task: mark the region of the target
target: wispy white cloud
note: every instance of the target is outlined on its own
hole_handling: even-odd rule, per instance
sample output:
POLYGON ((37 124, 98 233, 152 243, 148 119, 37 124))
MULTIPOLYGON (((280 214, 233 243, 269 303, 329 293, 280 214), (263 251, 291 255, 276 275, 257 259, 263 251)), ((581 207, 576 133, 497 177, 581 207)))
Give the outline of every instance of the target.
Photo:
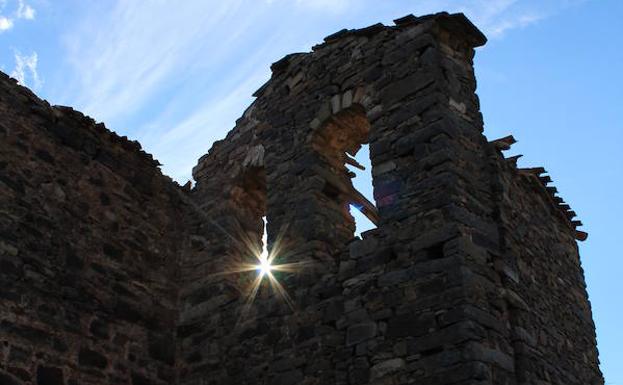
POLYGON ((266 4, 278 6, 283 9, 284 8, 293 7, 305 11, 309 11, 318 12, 325 15, 328 14, 338 15, 343 13, 354 5, 354 0, 276 0, 263 0, 266 4))
POLYGON ((22 85, 34 87, 36 89, 41 88, 41 81, 37 71, 38 57, 36 51, 29 55, 23 55, 17 51, 14 53, 15 63, 15 67, 11 74, 11 76, 18 80, 22 85))
POLYGON ((16 15, 19 18, 30 20, 34 20, 36 11, 29 5, 24 2, 24 0, 19 0, 16 15))
POLYGON ((303 7, 318 11, 329 12, 336 14, 339 14, 347 11, 352 4, 352 0, 296 0, 296 4, 301 7, 303 7))
POLYGON ((2 16, 0 16, 0 33, 8 30, 12 28, 13 26, 13 21, 10 19, 6 17, 2 16))
POLYGON ((463 12, 491 37, 501 37, 511 29, 525 27, 546 17, 555 11, 555 7, 546 8, 534 0, 398 0, 390 2, 379 2, 375 0, 232 0, 224 2, 177 2, 174 7, 167 1, 142 1, 136 0, 102 4, 93 3, 81 13, 82 22, 66 29, 64 37, 67 65, 62 87, 55 87, 57 94, 49 97, 54 101, 75 106, 111 127, 137 139, 164 164, 165 171, 180 181, 187 178, 197 157, 206 152, 214 140, 225 135, 250 101, 250 93, 268 77, 268 65, 288 53, 300 50, 303 43, 317 40, 343 27, 352 28, 413 13, 420 15, 438 11, 463 12))
POLYGON ((235 121, 253 100, 252 93, 271 76, 268 62, 276 60, 275 48, 283 44, 283 34, 278 34, 267 39, 252 52, 245 56, 243 61, 229 72, 228 78, 220 80, 223 84, 211 92, 204 94, 200 103, 196 106, 185 110, 183 116, 170 118, 171 111, 162 111, 136 133, 147 148, 157 154, 165 172, 180 181, 185 181, 191 178, 191 170, 200 156, 206 153, 213 142, 223 137, 233 126, 235 121))
POLYGON ((480 0, 468 2, 459 9, 473 19, 476 24, 480 26, 489 37, 496 38, 502 37, 504 33, 512 29, 525 27, 546 17, 545 10, 540 7, 527 6, 525 1, 521 2, 517 0, 480 0))
POLYGON ((224 135, 247 104, 252 100, 251 95, 270 75, 269 64, 294 49, 295 43, 289 48, 284 42, 296 40, 287 32, 294 30, 298 20, 276 24, 269 16, 272 9, 265 4, 251 10, 245 7, 246 0, 236 0, 218 3, 184 2, 174 7, 164 2, 119 2, 112 11, 94 10, 92 15, 85 15, 84 22, 66 32, 65 45, 70 77, 49 98, 56 103, 73 105, 111 127, 137 139, 165 165, 165 171, 177 179, 189 174, 192 165, 200 155, 208 149, 212 141, 224 135))
POLYGON ((500 37, 509 30, 519 28, 523 28, 544 19, 547 16, 543 14, 524 14, 511 18, 507 18, 499 21, 488 26, 488 32, 490 36, 494 37, 500 37))
POLYGON ((430 0, 428 1, 415 1, 414 13, 421 14, 443 11, 465 13, 488 37, 496 39, 502 38, 505 34, 514 29, 521 29, 543 20, 572 6, 577 5, 588 0, 564 0, 556 1, 522 0, 430 0))
POLYGON ((108 120, 130 114, 143 107, 164 86, 181 82, 198 68, 205 67, 208 60, 217 60, 223 51, 232 49, 231 44, 240 30, 238 25, 224 25, 221 20, 230 18, 242 2, 238 0, 234 0, 205 6, 197 5, 203 3, 181 2, 173 7, 165 2, 118 2, 111 13, 100 10, 87 17, 77 30, 70 30, 65 39, 68 52, 67 58, 72 66, 78 82, 71 91, 75 94, 67 98, 98 118, 108 120))
MULTIPOLYGON (((227 94, 220 97, 205 101, 185 118, 167 129, 162 135, 142 135, 145 146, 158 155, 158 159, 163 163, 163 170, 169 175, 183 182, 191 178, 191 171, 200 156, 206 153, 212 143, 225 135, 233 126, 235 119, 240 116, 251 100, 250 95, 266 77, 266 71, 260 70, 234 88, 227 94)), ((157 120, 150 124, 150 128, 155 132, 159 132, 157 120)))
MULTIPOLYGON (((36 11, 31 6, 26 4, 23 0, 18 0, 17 7, 15 11, 11 17, 0 15, 0 33, 7 31, 13 28, 15 24, 15 18, 20 19, 34 20, 36 11)), ((0 11, 3 11, 6 7, 6 0, 0 0, 0 11)))

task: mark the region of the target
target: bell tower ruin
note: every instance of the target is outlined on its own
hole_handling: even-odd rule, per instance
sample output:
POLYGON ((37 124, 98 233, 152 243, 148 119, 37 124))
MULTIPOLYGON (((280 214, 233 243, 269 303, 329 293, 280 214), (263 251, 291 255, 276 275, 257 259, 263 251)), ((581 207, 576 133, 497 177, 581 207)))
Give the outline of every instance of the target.
POLYGON ((5 216, 0 221, 0 384, 254 384, 289 385, 301 384, 568 385, 604 384, 598 363, 594 326, 576 241, 587 237, 542 168, 521 169, 502 153, 515 142, 511 136, 490 142, 484 136, 473 68, 474 48, 485 44, 486 38, 464 15, 443 13, 421 17, 405 16, 390 26, 380 24, 330 35, 310 53, 290 54, 272 65, 272 78, 254 94, 256 98, 224 140, 218 141, 193 169, 195 188, 181 187, 159 172, 156 162, 133 143, 67 107, 50 106, 4 76, 0 80, 0 202, 5 216), (265 279, 249 294, 257 272, 237 270, 260 252, 265 217, 269 252, 276 263, 295 267, 275 274, 277 286, 265 279), (374 188, 374 203, 353 188, 346 164, 358 166, 352 158, 363 144, 369 144, 374 188), (356 238, 349 205, 357 206, 377 227, 356 238))

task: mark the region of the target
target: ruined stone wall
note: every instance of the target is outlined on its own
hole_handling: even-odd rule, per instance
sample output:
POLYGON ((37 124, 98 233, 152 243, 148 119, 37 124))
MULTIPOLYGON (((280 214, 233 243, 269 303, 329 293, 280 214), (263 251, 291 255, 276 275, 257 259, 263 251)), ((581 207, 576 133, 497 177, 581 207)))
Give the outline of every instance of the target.
MULTIPOLYGON (((520 207, 516 201, 504 201, 500 194, 501 164, 508 163, 497 151, 498 143, 490 143, 484 138, 472 65, 473 47, 484 43, 484 38, 463 16, 442 14, 431 17, 398 19, 394 27, 376 25, 360 30, 345 30, 326 38, 311 54, 291 54, 273 65, 273 78, 255 94, 259 96, 223 142, 217 144, 195 167, 196 188, 192 198, 206 207, 212 218, 236 218, 227 234, 249 234, 255 243, 261 233, 260 216, 267 216, 269 249, 285 244, 277 259, 302 266, 297 272, 278 277, 293 300, 295 311, 289 310, 281 296, 264 285, 250 308, 244 302, 245 272, 230 280, 217 273, 227 271, 232 260, 254 259, 252 250, 236 244, 221 231, 204 236, 217 255, 203 261, 205 281, 192 288, 219 295, 190 298, 198 321, 180 327, 187 331, 182 337, 181 383, 239 383, 304 384, 345 383, 523 384, 532 381, 555 384, 600 383, 591 324, 580 322, 573 327, 559 321, 560 310, 545 312, 547 283, 535 288, 526 283, 518 295, 504 282, 504 263, 513 252, 535 246, 522 240, 512 245, 504 239, 519 224, 501 221, 507 210, 534 211, 534 201, 520 207), (534 364, 535 357, 550 348, 529 355, 521 341, 521 324, 543 318, 551 333, 573 334, 584 328, 591 354, 570 359, 587 367, 576 378, 543 374, 534 364), (358 144, 370 143, 377 228, 364 234, 362 240, 355 239, 347 206, 354 198, 340 152, 356 152, 358 144), (262 177, 256 197, 236 203, 238 187, 248 171, 255 175, 260 168, 262 177), (535 302, 521 317, 516 309, 519 294, 535 302), (250 201, 262 203, 254 214, 243 207, 250 201), (230 205, 214 205, 217 195, 230 205)), ((552 208, 540 220, 552 226, 562 214, 552 208)), ((581 272, 572 284, 585 296, 581 272)), ((575 246, 573 228, 565 227, 570 243, 575 246)), ((509 181, 525 188, 518 176, 507 177, 509 181)), ((589 309, 584 296, 578 307, 589 309)), ((182 293, 182 306, 190 306, 182 293)))
POLYGON ((138 143, 122 138, 70 108, 50 106, 3 74, 0 78, 0 261, 0 384, 170 384, 175 383, 176 272, 185 232, 180 220, 186 210, 178 195, 178 187, 160 173, 156 161, 140 150, 138 143))
MULTIPOLYGON (((578 384, 603 382, 597 367, 594 337, 591 318, 560 322, 564 307, 546 294, 554 290, 551 275, 537 286, 526 276, 514 292, 506 275, 525 251, 538 247, 555 248, 557 233, 573 249, 575 233, 573 223, 559 224, 564 208, 549 207, 536 221, 558 229, 550 237, 528 244, 528 238, 507 238, 520 224, 505 219, 514 211, 529 212, 542 208, 521 177, 501 172, 510 164, 498 151, 505 141, 489 143, 483 134, 472 64, 473 48, 484 43, 484 37, 461 15, 442 14, 423 18, 408 17, 397 20, 394 27, 375 25, 361 30, 341 31, 326 38, 311 54, 291 54, 273 65, 273 78, 256 93, 257 98, 223 142, 216 144, 193 171, 197 184, 193 197, 212 218, 235 218, 226 234, 249 234, 255 243, 261 234, 260 216, 267 216, 269 249, 285 244, 277 258, 302 265, 298 272, 278 276, 293 301, 296 310, 289 309, 279 294, 262 285, 252 306, 245 305, 245 272, 227 280, 223 274, 232 261, 254 260, 252 248, 241 247, 227 237, 213 238, 203 262, 205 280, 192 289, 213 295, 181 297, 181 305, 201 309, 193 323, 181 322, 181 383, 353 384, 378 383, 479 384, 578 384), (355 198, 341 154, 370 143, 377 228, 355 240, 348 206, 355 198), (523 339, 533 334, 537 324, 558 337, 582 332, 584 352, 575 356, 558 345, 528 346, 523 339), (260 168, 262 182, 251 200, 262 208, 252 213, 237 202, 238 187, 248 172, 256 176, 260 168), (508 200, 501 191, 517 189, 527 202, 508 200), (553 371, 559 361, 580 363, 582 369, 570 370, 566 365, 553 371), (524 296, 527 305, 522 314, 516 309, 524 296), (218 195, 225 206, 213 203, 218 195)), ((577 259, 566 267, 541 270, 539 274, 575 271, 573 286, 579 299, 578 309, 589 310, 577 259)), ((540 225, 525 223, 537 232, 540 225)), ((556 266, 554 258, 543 264, 556 266)))
POLYGON ((501 153, 513 143, 512 137, 489 142, 484 136, 473 68, 474 49, 487 40, 463 15, 440 14, 417 18, 412 15, 396 20, 394 26, 375 25, 357 30, 343 30, 328 37, 311 52, 289 55, 272 65, 272 78, 254 94, 257 98, 223 140, 216 143, 192 171, 197 185, 191 190, 172 183, 138 144, 116 136, 86 117, 66 107, 51 107, 4 76, 0 80, 0 288, 0 383, 17 384, 313 384, 453 384, 556 385, 604 383, 598 368, 594 329, 575 240, 585 238, 573 216, 538 169, 521 170, 501 153), (353 157, 363 144, 369 143, 375 202, 369 202, 351 186, 353 157), (274 271, 275 282, 260 278, 254 266, 262 251, 263 217, 266 221, 269 257, 289 271, 274 271), (378 227, 356 238, 349 206, 357 205, 378 227))
POLYGON ((502 257, 494 257, 494 263, 499 274, 498 288, 507 299, 508 309, 507 319, 512 329, 512 341, 515 352, 515 364, 519 383, 588 384, 603 384, 598 367, 595 337, 590 305, 587 298, 586 287, 575 238, 586 236, 573 229, 577 223, 571 220, 575 215, 561 199, 555 195, 556 188, 547 185, 551 180, 541 168, 517 169, 512 162, 500 162, 500 168, 497 177, 499 191, 501 242, 502 257))

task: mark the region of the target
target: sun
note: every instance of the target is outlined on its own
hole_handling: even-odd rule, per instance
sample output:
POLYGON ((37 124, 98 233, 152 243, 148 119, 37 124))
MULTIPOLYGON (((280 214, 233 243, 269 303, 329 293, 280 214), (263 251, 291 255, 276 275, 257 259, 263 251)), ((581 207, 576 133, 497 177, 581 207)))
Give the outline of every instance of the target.
POLYGON ((262 277, 265 275, 270 274, 272 267, 271 263, 268 259, 267 257, 263 256, 259 258, 259 263, 260 264, 256 265, 256 269, 262 277))
MULTIPOLYGON (((266 281, 274 293, 295 313, 296 309, 294 302, 278 278, 282 274, 296 273, 306 268, 311 267, 311 263, 307 261, 299 261, 286 263, 280 262, 289 259, 291 251, 284 240, 288 225, 279 231, 270 251, 268 249, 266 231, 261 242, 251 238, 244 231, 240 231, 234 236, 214 221, 210 220, 225 235, 233 241, 235 248, 248 262, 238 262, 228 266, 222 271, 211 274, 212 277, 235 274, 248 274, 255 271, 255 276, 250 283, 243 285, 244 301, 237 324, 251 314, 251 308, 260 290, 262 283, 266 281), (249 261, 254 258, 253 262, 249 261)), ((241 281, 246 281, 246 278, 241 281)))

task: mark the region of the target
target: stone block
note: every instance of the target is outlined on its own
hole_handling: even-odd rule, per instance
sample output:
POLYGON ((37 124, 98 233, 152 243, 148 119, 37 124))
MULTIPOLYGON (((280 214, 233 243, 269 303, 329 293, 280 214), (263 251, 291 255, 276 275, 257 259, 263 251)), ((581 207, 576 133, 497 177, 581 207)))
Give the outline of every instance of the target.
POLYGON ((302 383, 304 376, 300 370, 290 370, 290 371, 278 374, 271 380, 270 385, 296 385, 302 383))
POLYGON ((381 287, 393 285, 397 285, 408 281, 411 277, 411 269, 402 269, 400 270, 391 271, 380 276, 379 277, 377 283, 379 287, 381 287))
POLYGON ((97 368, 102 369, 106 368, 108 364, 108 361, 105 356, 100 353, 95 351, 88 348, 81 348, 79 352, 78 361, 81 366, 89 367, 93 367, 97 368))
POLYGON ((148 351, 150 357, 157 361, 163 362, 169 365, 174 365, 175 359, 175 344, 174 335, 167 333, 162 334, 152 334, 149 336, 148 351))
POLYGON ((333 114, 334 114, 338 113, 341 109, 341 98, 339 94, 338 95, 334 95, 331 99, 331 109, 333 114))
POLYGON ((65 385, 64 379, 63 372, 60 368, 55 367, 43 366, 38 366, 36 374, 37 385, 65 385))
POLYGON ((91 334, 98 338, 103 339, 108 339, 109 337, 109 330, 108 323, 102 320, 98 319, 94 319, 91 323, 89 327, 89 332, 90 330, 91 334))
POLYGON ((473 359, 475 360, 493 364, 512 373, 515 371, 515 361, 511 356, 499 350, 490 348, 476 342, 472 342, 467 345, 463 354, 466 359, 473 359))
POLYGON ((353 94, 352 90, 345 91, 342 97, 342 103, 341 101, 342 107, 343 109, 348 108, 352 105, 353 101, 353 94))
POLYGON ((397 372, 402 371, 405 367, 405 361, 401 358, 395 358, 375 364, 370 371, 372 380, 378 379, 397 372))
POLYGON ((353 241, 349 246, 349 254, 351 258, 357 259, 363 256, 371 254, 377 247, 379 241, 375 238, 368 238, 366 239, 353 241))
POLYGON ((423 335, 427 333, 432 329, 436 327, 436 323, 434 314, 428 313, 421 313, 415 314, 396 315, 388 320, 387 337, 392 338, 398 338, 423 335))
POLYGON ((17 379, 8 373, 4 372, 4 370, 0 368, 0 384, 5 385, 22 385, 22 382, 17 380, 17 379))
POLYGON ((131 377, 132 385, 154 385, 154 383, 148 378, 142 374, 137 372, 132 372, 131 377))
POLYGON ((396 81, 388 85, 381 93, 381 98, 386 106, 388 107, 400 101, 404 100, 409 96, 414 94, 430 86, 435 82, 435 79, 429 72, 420 71, 396 81))
POLYGON ((346 339, 346 346, 353 346, 360 343, 370 339, 376 336, 377 331, 377 327, 376 323, 372 322, 368 322, 366 323, 362 323, 349 326, 347 330, 346 339))
POLYGON ((373 172, 373 176, 379 176, 383 174, 387 173, 396 169, 396 163, 393 161, 388 161, 386 162, 381 164, 377 166, 373 167, 372 174, 373 172))

